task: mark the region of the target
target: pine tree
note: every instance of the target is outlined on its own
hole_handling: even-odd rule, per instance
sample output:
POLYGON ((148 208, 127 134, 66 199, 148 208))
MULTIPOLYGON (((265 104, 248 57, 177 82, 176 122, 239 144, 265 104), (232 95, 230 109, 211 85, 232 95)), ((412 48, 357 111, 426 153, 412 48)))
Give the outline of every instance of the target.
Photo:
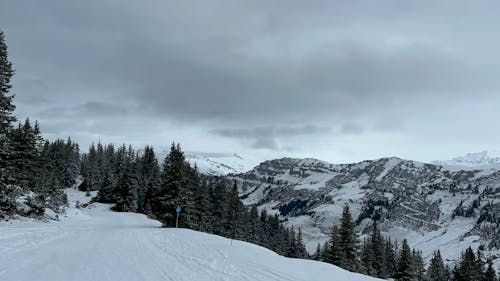
POLYGON ((322 255, 321 246, 319 242, 318 242, 315 252, 313 256, 313 259, 317 261, 322 261, 322 255))
POLYGON ((385 265, 388 277, 394 277, 396 273, 397 266, 396 257, 396 253, 395 249, 397 248, 392 242, 390 238, 387 238, 385 242, 385 265))
POLYGON ((8 53, 4 33, 0 30, 0 139, 7 135, 11 128, 11 124, 17 120, 13 114, 15 107, 13 100, 13 96, 8 94, 12 86, 11 83, 11 79, 14 74, 14 70, 11 63, 8 59, 8 53))
POLYGON ((455 268, 453 273, 455 281, 473 281, 480 280, 482 276, 482 272, 478 268, 478 262, 474 253, 474 252, 470 246, 462 256, 461 260, 455 268))
POLYGON ((40 133, 37 127, 32 127, 30 120, 27 118, 24 123, 19 123, 16 129, 12 130, 8 136, 10 145, 10 156, 8 160, 11 166, 10 171, 13 177, 15 184, 21 187, 26 191, 35 187, 36 179, 36 174, 39 168, 39 161, 40 152, 39 147, 40 133))
POLYGON ((298 258, 308 258, 309 256, 305 247, 303 237, 302 231, 300 227, 299 228, 297 239, 297 246, 298 250, 297 255, 298 258))
POLYGON ((160 184, 160 169, 154 151, 152 147, 146 146, 143 157, 141 159, 140 170, 139 175, 142 189, 139 195, 139 210, 147 214, 151 214, 151 202, 153 195, 157 190, 160 184))
POLYGON ((434 252, 434 253, 427 270, 426 276, 428 280, 429 281, 447 281, 446 271, 446 267, 445 266, 439 250, 438 250, 434 252))
POLYGON ((330 233, 330 237, 329 241, 325 244, 324 248, 323 259, 324 261, 335 265, 339 265, 340 259, 341 258, 340 253, 339 239, 338 232, 338 227, 334 224, 330 233))
POLYGON ((366 241, 363 247, 362 259, 363 265, 367 274, 373 276, 382 278, 387 277, 386 249, 382 236, 376 222, 374 222, 372 228, 372 232, 370 237, 368 241, 366 241))
POLYGON ((17 186, 13 185, 11 175, 12 175, 10 162, 11 154, 9 139, 7 137, 12 129, 12 123, 17 120, 13 114, 15 107, 13 100, 13 96, 8 94, 11 87, 11 79, 14 74, 11 62, 9 62, 7 48, 5 41, 4 33, 0 30, 0 218, 9 216, 15 212, 16 208, 15 199, 20 195, 21 191, 17 186))
POLYGON ((357 236, 355 230, 355 226, 348 205, 345 205, 342 215, 341 219, 341 223, 338 232, 339 266, 350 271, 356 272, 360 270, 360 262, 358 258, 358 249, 357 251, 358 243, 357 236))
POLYGON ((412 252, 413 265, 413 269, 415 277, 415 280, 420 281, 424 281, 425 277, 425 269, 423 259, 421 252, 418 251, 414 249, 412 252))
POLYGON ((410 248, 406 239, 404 239, 402 245, 401 250, 399 256, 397 270, 395 277, 396 277, 396 280, 405 281, 413 281, 415 277, 412 254, 410 248))
POLYGON ((489 261, 488 266, 486 270, 483 275, 483 281, 496 281, 498 280, 496 274, 495 270, 493 266, 493 262, 491 261, 489 261))
POLYGON ((114 207, 115 211, 130 212, 137 212, 137 175, 135 167, 134 154, 131 148, 130 148, 123 168, 123 172, 118 182, 117 190, 116 203, 114 207))
POLYGON ((102 184, 97 194, 97 200, 98 202, 107 203, 116 203, 117 182, 111 162, 108 162, 108 166, 106 167, 105 172, 104 178, 102 182, 102 184))
POLYGON ((172 144, 170 151, 164 161, 163 168, 161 175, 161 184, 152 201, 152 213, 167 227, 171 227, 175 226, 176 217, 176 213, 175 211, 176 207, 185 207, 180 205, 180 193, 185 185, 186 179, 184 174, 186 170, 186 164, 183 152, 181 150, 179 145, 172 144))

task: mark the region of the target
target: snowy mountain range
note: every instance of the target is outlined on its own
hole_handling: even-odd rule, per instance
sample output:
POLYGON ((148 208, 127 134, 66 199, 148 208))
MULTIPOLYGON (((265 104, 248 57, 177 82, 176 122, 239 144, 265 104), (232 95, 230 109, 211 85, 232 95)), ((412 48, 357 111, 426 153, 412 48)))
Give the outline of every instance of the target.
POLYGON ((496 165, 500 164, 500 151, 494 150, 486 150, 480 152, 472 153, 468 153, 462 156, 456 157, 449 160, 438 160, 431 162, 434 164, 446 166, 449 165, 454 166, 475 167, 479 167, 492 165, 496 165))
POLYGON ((97 281, 120 280, 134 281, 153 280, 171 280, 186 281, 199 280, 214 281, 225 280, 240 281, 249 280, 272 281, 310 281, 333 280, 376 281, 380 279, 346 271, 330 264, 309 260, 285 258, 265 248, 252 244, 186 229, 162 228, 160 222, 152 220, 141 214, 112 212, 108 204, 94 203, 85 208, 76 208, 76 202, 85 203, 91 197, 85 197, 85 193, 71 189, 67 189, 70 205, 65 215, 56 220, 45 222, 29 219, 24 220, 0 221, 0 280, 5 281, 84 281, 93 280, 97 281))
MULTIPOLYGON (((192 167, 196 165, 200 173, 211 175, 224 175, 232 173, 242 173, 250 170, 260 162, 252 157, 253 156, 233 153, 221 153, 199 152, 185 152, 185 157, 192 167)), ((160 146, 154 146, 155 155, 159 163, 161 164, 170 151, 170 147, 160 146)))
POLYGON ((246 205, 255 205, 272 213, 277 213, 287 225, 302 229, 308 251, 313 252, 318 242, 326 243, 332 225, 338 223, 344 204, 349 204, 354 217, 358 223, 358 230, 364 233, 368 231, 372 222, 378 220, 385 235, 398 240, 407 239, 412 246, 423 251, 424 257, 428 261, 435 249, 441 249, 444 258, 449 261, 455 261, 466 247, 471 246, 477 248, 483 244, 486 248, 486 255, 496 259, 495 264, 500 267, 500 229, 498 225, 500 221, 500 170, 491 168, 486 169, 476 168, 450 170, 440 165, 423 163, 391 157, 350 164, 332 164, 314 159, 304 159, 284 158, 263 162, 250 171, 243 173, 229 175, 229 179, 237 181, 241 197, 246 205))

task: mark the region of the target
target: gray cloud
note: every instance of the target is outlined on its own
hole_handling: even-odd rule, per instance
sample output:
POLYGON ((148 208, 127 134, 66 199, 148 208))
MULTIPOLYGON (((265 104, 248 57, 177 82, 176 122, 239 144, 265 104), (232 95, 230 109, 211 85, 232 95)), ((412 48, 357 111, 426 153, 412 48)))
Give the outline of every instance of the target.
MULTIPOLYGON (((310 125, 298 126, 274 127, 239 128, 237 129, 215 129, 211 131, 212 134, 232 138, 239 139, 250 144, 251 148, 280 149, 279 140, 296 137, 305 136, 311 136, 327 134, 331 132, 331 129, 326 127, 317 127, 310 125)), ((287 148, 287 150, 292 150, 291 148, 287 148)))
MULTIPOLYGON (((451 128, 457 123, 470 125, 457 111, 466 111, 471 100, 479 104, 471 113, 486 120, 498 119, 485 107, 499 92, 500 41, 496 28, 500 23, 497 13, 500 3, 494 2, 447 1, 436 3, 389 1, 316 1, 312 3, 300 1, 254 1, 246 3, 227 1, 167 1, 153 0, 145 2, 112 0, 75 3, 61 0, 43 1, 8 1, 2 1, 0 9, 2 27, 6 33, 11 57, 17 70, 14 89, 19 115, 37 117, 52 133, 89 134, 82 140, 95 136, 123 137, 125 141, 138 141, 148 135, 166 138, 183 133, 186 140, 194 134, 240 141, 245 147, 278 150, 297 148, 310 153, 304 139, 308 138, 323 142, 339 142, 347 138, 367 137, 367 146, 372 146, 370 136, 387 134, 387 138, 416 135, 431 139, 430 134, 439 134, 441 139, 456 138, 472 128, 458 128, 441 136, 440 126, 451 128), (429 116, 440 119, 443 124, 436 124, 429 116)), ((340 151, 358 151, 348 141, 340 151)), ((500 135, 487 139, 500 142, 500 135)), ((401 139, 400 150, 407 149, 401 139)), ((486 144, 477 142, 483 148, 486 144)))

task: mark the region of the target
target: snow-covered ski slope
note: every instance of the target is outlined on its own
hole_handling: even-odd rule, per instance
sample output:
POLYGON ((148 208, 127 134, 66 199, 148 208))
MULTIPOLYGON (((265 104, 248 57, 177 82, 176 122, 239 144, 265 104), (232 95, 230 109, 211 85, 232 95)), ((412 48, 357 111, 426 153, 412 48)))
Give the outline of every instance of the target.
POLYGON ((77 199, 81 202, 88 200, 80 192, 68 190, 72 207, 68 208, 66 216, 57 221, 43 222, 31 220, 0 222, 0 280, 5 281, 58 281, 87 280, 126 281, 139 280, 143 281, 180 280, 192 281, 211 280, 251 281, 282 280, 325 280, 374 281, 378 279, 348 272, 326 263, 282 257, 269 250, 249 243, 234 241, 217 236, 184 229, 165 229, 156 221, 148 219, 143 215, 130 213, 116 213, 109 210, 110 205, 94 204, 84 209, 73 208, 77 199))

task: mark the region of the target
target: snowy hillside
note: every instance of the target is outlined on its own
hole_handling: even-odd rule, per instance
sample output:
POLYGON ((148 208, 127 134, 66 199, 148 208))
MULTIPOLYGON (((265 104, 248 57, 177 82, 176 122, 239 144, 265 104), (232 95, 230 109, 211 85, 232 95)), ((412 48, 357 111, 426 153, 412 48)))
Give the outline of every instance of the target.
POLYGON ((358 231, 367 232, 373 220, 377 218, 384 233, 398 240, 407 239, 412 246, 422 250, 427 261, 438 247, 447 261, 455 261, 466 247, 471 246, 475 248, 482 244, 486 247, 488 256, 497 257, 496 264, 500 267, 500 230, 497 226, 500 221, 500 171, 496 169, 473 169, 452 171, 441 166, 428 164, 391 157, 350 164, 331 164, 320 160, 284 158, 263 162, 250 171, 237 175, 230 175, 231 179, 237 180, 241 198, 246 205, 256 204, 260 209, 266 208, 269 213, 277 213, 290 226, 301 227, 308 251, 312 254, 318 242, 325 243, 332 225, 338 223, 344 205, 349 204, 354 217, 359 223, 358 231))
POLYGON ((473 167, 477 167, 493 165, 500 165, 500 151, 492 150, 486 150, 481 152, 473 153, 468 153, 465 155, 453 158, 449 160, 439 160, 431 162, 434 164, 446 166, 456 166, 473 167))
POLYGON ((293 259, 282 257, 269 250, 249 243, 238 241, 231 241, 225 238, 184 229, 170 229, 160 228, 160 223, 135 213, 117 213, 109 211, 109 205, 101 204, 92 204, 88 208, 78 209, 74 208, 76 200, 83 202, 89 199, 81 193, 73 190, 67 190, 71 206, 67 211, 67 216, 58 221, 43 222, 30 220, 0 221, 0 281, 70 281, 85 280, 103 281, 168 280, 185 281, 201 280, 233 281, 256 280, 262 281, 297 280, 337 280, 370 281, 381 280, 349 272, 329 264, 307 260, 293 259))
MULTIPOLYGON (((185 155, 186 159, 192 166, 196 165, 201 173, 209 175, 224 175, 232 173, 242 173, 250 170, 260 162, 249 155, 243 155, 227 153, 217 153, 195 152, 186 152, 185 155)), ((164 158, 168 155, 170 148, 162 146, 155 146, 154 149, 156 156, 160 164, 161 164, 164 158)))

